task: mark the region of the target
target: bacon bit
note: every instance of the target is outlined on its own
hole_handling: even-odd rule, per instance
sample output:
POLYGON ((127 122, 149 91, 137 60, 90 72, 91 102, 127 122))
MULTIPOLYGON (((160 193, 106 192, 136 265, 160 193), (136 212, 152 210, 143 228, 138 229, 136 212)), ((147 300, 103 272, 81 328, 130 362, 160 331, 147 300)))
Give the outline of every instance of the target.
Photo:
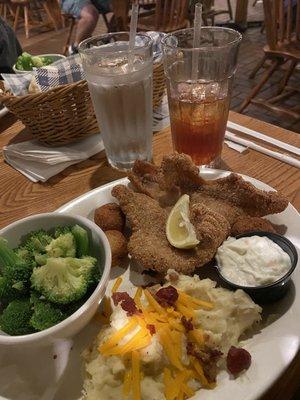
POLYGON ((115 306, 116 306, 122 301, 126 300, 131 296, 127 295, 129 294, 125 292, 116 292, 112 294, 112 298, 115 306))
POLYGON ((164 307, 173 306, 176 302, 179 296, 177 291, 174 287, 170 285, 170 286, 159 289, 156 293, 156 299, 160 305, 164 307))
POLYGON ((148 323, 147 328, 152 336, 153 335, 156 333, 156 329, 154 325, 153 324, 149 324, 148 323))
POLYGON ((196 358, 200 361, 203 368, 204 373, 209 382, 215 382, 217 374, 217 363, 219 359, 223 354, 222 352, 216 349, 213 349, 206 347, 200 350, 196 350, 195 346, 192 342, 188 342, 186 347, 187 351, 187 354, 192 356, 196 358))
POLYGON ((186 348, 188 356, 189 355, 190 355, 194 356, 195 352, 194 344, 191 342, 187 342, 186 348))
POLYGON ((230 373, 234 375, 238 374, 244 370, 246 370, 250 367, 251 363, 251 357, 250 353, 246 350, 242 348, 238 348, 233 346, 232 345, 228 352, 227 357, 227 368, 230 373))
POLYGON ((116 306, 120 303, 123 310, 127 312, 127 316, 131 316, 138 313, 139 312, 134 301, 129 295, 127 292, 116 292, 112 294, 112 298, 115 306, 116 306))
POLYGON ((192 318, 188 319, 184 316, 181 317, 181 322, 187 332, 188 332, 194 329, 193 323, 192 322, 192 318))

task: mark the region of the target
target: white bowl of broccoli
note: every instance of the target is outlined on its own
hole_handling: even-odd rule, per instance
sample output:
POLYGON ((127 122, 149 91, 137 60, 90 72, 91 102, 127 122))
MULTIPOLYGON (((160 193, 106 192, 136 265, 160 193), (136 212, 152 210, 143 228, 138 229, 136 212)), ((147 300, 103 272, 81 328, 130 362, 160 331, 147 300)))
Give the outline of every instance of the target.
POLYGON ((45 213, 31 216, 18 221, 11 224, 0 231, 0 345, 26 345, 49 344, 56 340, 72 336, 79 332, 93 317, 104 294, 108 283, 111 265, 111 251, 107 238, 101 229, 87 218, 60 213, 45 213))
POLYGON ((45 54, 34 56, 24 51, 18 58, 16 62, 13 66, 13 71, 17 74, 25 74, 32 71, 37 68, 46 67, 59 60, 67 58, 66 56, 59 54, 45 54))

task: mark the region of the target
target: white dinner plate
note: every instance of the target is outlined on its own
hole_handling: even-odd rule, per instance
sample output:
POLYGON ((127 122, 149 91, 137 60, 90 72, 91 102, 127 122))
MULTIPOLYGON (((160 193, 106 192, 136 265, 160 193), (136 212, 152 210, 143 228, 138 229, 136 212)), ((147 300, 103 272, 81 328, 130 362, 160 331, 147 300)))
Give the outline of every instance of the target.
MULTIPOLYGON (((245 341, 242 345, 252 354, 252 363, 250 369, 236 380, 231 380, 225 370, 219 374, 217 387, 213 390, 201 390, 192 398, 196 400, 257 400, 279 377, 292 361, 299 349, 300 337, 300 292, 298 288, 300 284, 300 271, 299 264, 293 275, 293 284, 287 295, 281 301, 264 308, 265 327, 259 332, 245 341)), ((11 348, 5 349, 0 349, 0 400, 79 400, 82 386, 82 366, 80 353, 92 340, 99 328, 98 322, 92 321, 81 333, 71 340, 66 340, 58 343, 51 348, 40 348, 17 350, 11 348)), ((110 193, 113 186, 120 183, 127 184, 128 180, 124 178, 95 189, 75 199, 58 209, 59 212, 67 212, 92 218, 94 209, 99 206, 114 200, 110 193)), ((268 217, 273 223, 287 226, 286 236, 295 244, 299 254, 300 244, 299 226, 300 222, 300 215, 290 203, 286 210, 280 214, 274 215, 268 217)), ((207 179, 214 179, 228 174, 228 172, 207 169, 203 169, 202 176, 207 179)), ((269 186, 257 180, 244 176, 245 179, 261 189, 272 190, 269 186)))

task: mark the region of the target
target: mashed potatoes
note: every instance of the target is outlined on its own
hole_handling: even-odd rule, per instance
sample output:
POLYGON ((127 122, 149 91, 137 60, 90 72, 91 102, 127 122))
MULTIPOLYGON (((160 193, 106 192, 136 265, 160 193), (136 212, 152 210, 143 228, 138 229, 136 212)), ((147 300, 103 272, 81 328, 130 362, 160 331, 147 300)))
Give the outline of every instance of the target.
MULTIPOLYGON (((203 307, 193 310, 193 324, 194 332, 202 332, 205 348, 220 351, 225 355, 230 347, 237 345, 240 337, 244 332, 260 320, 261 308, 252 301, 249 296, 241 290, 234 292, 221 288, 216 288, 216 283, 208 279, 200 280, 198 276, 191 277, 177 274, 173 271, 169 271, 165 287, 172 285, 181 293, 186 294, 209 304, 213 303, 213 307, 203 307)), ((124 397, 124 377, 128 369, 128 361, 125 356, 115 355, 104 356, 99 350, 111 337, 128 323, 131 319, 119 304, 114 306, 110 319, 110 325, 104 326, 97 337, 91 349, 86 350, 83 355, 85 363, 84 400, 120 400, 124 398, 133 399, 131 392, 128 397, 124 397)), ((139 350, 139 359, 141 375, 140 384, 140 399, 145 400, 165 400, 165 394, 166 370, 170 362, 161 338, 162 335, 159 322, 146 347, 139 350)), ((197 379, 191 371, 190 356, 187 350, 189 335, 188 331, 184 334, 178 334, 180 346, 180 364, 187 371, 186 380, 190 394, 204 386, 206 379, 197 379)), ((119 340, 118 346, 125 345, 141 328, 137 326, 119 340)), ((149 306, 145 297, 141 296, 141 308, 148 310, 149 306)), ((178 310, 174 312, 169 307, 167 312, 171 315, 182 317, 178 310)), ((133 298, 136 289, 132 284, 130 288, 126 288, 133 298)), ((183 376, 186 371, 178 371, 179 376, 183 376)), ((124 291, 126 286, 124 281, 124 287, 121 286, 120 291, 124 291)), ((174 354, 178 352, 173 346, 174 354)), ((219 366, 223 363, 219 362, 219 366)))

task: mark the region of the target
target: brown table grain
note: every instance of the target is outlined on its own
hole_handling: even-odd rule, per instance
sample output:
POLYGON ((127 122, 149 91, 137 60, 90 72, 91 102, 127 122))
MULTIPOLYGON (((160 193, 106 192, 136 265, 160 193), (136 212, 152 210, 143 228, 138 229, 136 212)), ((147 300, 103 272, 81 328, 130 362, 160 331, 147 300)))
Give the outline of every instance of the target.
MULTIPOLYGON (((37 213, 53 211, 70 200, 92 189, 125 175, 113 169, 108 164, 103 151, 87 160, 69 168, 45 183, 33 183, 4 162, 1 154, 0 161, 0 228, 20 218, 37 213)), ((267 156, 251 150, 243 154, 237 152, 224 146, 222 157, 222 168, 251 176, 264 182, 286 195, 295 207, 300 211, 300 170, 267 156)), ((300 352, 289 368, 261 400, 291 400, 300 384, 299 378, 300 374, 300 352)), ((263 133, 291 144, 300 147, 300 135, 249 117, 231 112, 229 119, 234 122, 259 131, 263 133)), ((6 144, 24 140, 28 135, 20 122, 16 121, 10 114, 0 120, 0 145, 1 149, 6 144)), ((159 163, 164 155, 172 152, 170 129, 166 128, 154 136, 153 142, 154 162, 159 163)))

